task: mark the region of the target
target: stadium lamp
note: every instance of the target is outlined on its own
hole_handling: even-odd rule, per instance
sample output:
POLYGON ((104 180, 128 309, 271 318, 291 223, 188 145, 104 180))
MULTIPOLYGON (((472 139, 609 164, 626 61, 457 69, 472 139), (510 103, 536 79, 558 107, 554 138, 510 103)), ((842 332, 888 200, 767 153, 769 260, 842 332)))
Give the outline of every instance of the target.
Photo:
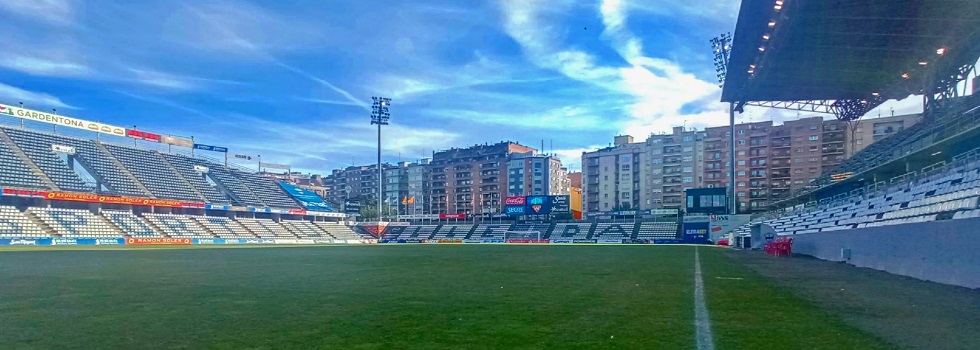
POLYGON ((389 124, 390 115, 388 111, 391 99, 390 98, 374 96, 372 99, 371 125, 378 125, 378 146, 377 161, 378 183, 378 200, 377 204, 378 212, 378 221, 381 222, 383 199, 383 173, 381 151, 381 126, 389 124))

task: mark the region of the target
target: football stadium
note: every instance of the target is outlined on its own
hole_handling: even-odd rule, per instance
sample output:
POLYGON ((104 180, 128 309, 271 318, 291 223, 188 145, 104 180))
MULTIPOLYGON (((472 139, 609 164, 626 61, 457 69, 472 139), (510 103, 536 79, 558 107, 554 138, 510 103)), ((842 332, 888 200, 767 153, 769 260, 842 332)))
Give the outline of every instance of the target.
MULTIPOLYGON (((698 130, 681 127, 639 143, 624 134, 606 148, 581 152, 581 172, 571 171, 552 153, 510 141, 437 151, 417 163, 382 164, 382 132, 398 123, 398 98, 375 97, 370 105, 371 139, 377 127, 377 163, 334 170, 326 176, 302 175, 282 160, 212 143, 207 137, 180 136, 184 129, 127 126, 141 121, 31 107, 44 101, 0 100, 0 349, 818 349, 980 349, 980 177, 980 81, 975 70, 980 56, 980 2, 972 0, 741 0, 732 32, 704 42, 715 58, 720 101, 726 105, 730 124, 698 130), (869 115, 890 101, 912 101, 921 106, 915 115, 873 118, 869 115), (776 110, 810 115, 779 125, 745 118, 752 110, 776 110)), ((391 132, 385 140, 412 137, 407 132, 391 132)), ((337 142, 322 148, 351 147, 337 142)))

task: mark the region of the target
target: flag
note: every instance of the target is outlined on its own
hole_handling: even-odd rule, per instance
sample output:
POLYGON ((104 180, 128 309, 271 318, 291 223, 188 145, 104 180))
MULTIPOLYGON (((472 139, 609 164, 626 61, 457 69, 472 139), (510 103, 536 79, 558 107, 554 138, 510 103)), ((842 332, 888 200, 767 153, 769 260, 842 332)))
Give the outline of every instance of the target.
POLYGON ((402 198, 401 204, 404 205, 408 204, 408 198, 407 196, 402 198))
POLYGON ((408 197, 407 202, 409 204, 414 204, 415 202, 415 196, 411 196, 413 197, 408 197))
POLYGON ((13 110, 10 108, 6 106, 0 105, 0 114, 3 114, 14 115, 13 110))

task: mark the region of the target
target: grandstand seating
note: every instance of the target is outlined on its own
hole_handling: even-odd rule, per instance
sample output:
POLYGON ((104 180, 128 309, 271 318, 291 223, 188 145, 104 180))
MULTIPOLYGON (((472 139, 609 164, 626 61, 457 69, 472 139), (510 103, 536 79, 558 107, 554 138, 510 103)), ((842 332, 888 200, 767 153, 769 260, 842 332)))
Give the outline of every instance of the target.
POLYGON ((357 233, 347 226, 342 224, 330 222, 314 222, 315 227, 316 226, 329 235, 337 239, 352 240, 357 240, 366 238, 357 233))
POLYGON ((592 231, 593 223, 557 223, 554 227, 549 236, 550 239, 588 239, 592 231))
MULTIPOLYGON (((870 193, 862 194, 784 213, 781 217, 758 221, 769 225, 779 234, 783 235, 842 230, 853 228, 870 227, 971 217, 973 211, 977 209, 980 198, 980 159, 966 160, 939 173, 926 176, 870 193)), ((735 233, 743 234, 748 232, 750 224, 739 228, 735 233)))
POLYGON ((215 236, 207 232, 203 226, 193 219, 195 216, 171 214, 166 214, 144 213, 143 216, 147 221, 159 229, 159 231, 170 237, 179 238, 214 238, 215 236))
POLYGON ((0 185, 20 188, 33 189, 45 189, 48 187, 36 178, 37 176, 20 157, 13 153, 12 149, 4 142, 0 141, 0 185))
POLYGON ((30 238, 49 237, 50 235, 32 221, 19 210, 10 206, 0 206, 0 238, 30 238))
POLYGON ((107 153, 99 148, 96 143, 82 139, 58 135, 42 133, 23 129, 4 128, 5 132, 13 138, 20 139, 29 139, 41 144, 45 149, 50 150, 52 145, 69 146, 75 148, 76 154, 72 157, 77 161, 83 162, 87 170, 93 171, 98 178, 109 190, 100 192, 122 195, 144 197, 151 195, 144 191, 128 176, 122 172, 126 171, 118 167, 107 153))
POLYGON ((173 171, 158 152, 120 146, 105 144, 106 149, 117 159, 157 198, 175 199, 195 201, 204 201, 202 197, 189 189, 182 177, 173 171))
POLYGON ((98 216, 87 210, 77 209, 43 208, 29 208, 27 211, 28 215, 33 215, 59 235, 72 238, 87 237, 99 238, 100 237, 122 237, 123 233, 109 223, 105 218, 98 216))
POLYGON ((241 171, 233 168, 228 168, 234 176, 236 176, 244 181, 243 183, 269 207, 286 208, 299 208, 298 203, 278 185, 276 181, 270 178, 253 173, 241 171))
POLYGON ((34 133, 27 133, 17 129, 5 129, 4 131, 34 164, 39 168, 63 191, 82 192, 92 192, 94 189, 94 183, 88 183, 80 178, 78 174, 72 169, 68 162, 52 150, 51 143, 47 141, 46 135, 34 133))
POLYGON ((280 223, 293 234, 301 238, 329 238, 328 234, 317 227, 316 225, 309 221, 291 220, 282 220, 280 223))
POLYGON ((678 228, 678 224, 675 220, 671 222, 641 222, 638 227, 636 238, 639 239, 672 239, 677 238, 678 228))
POLYGON ((163 236, 157 232, 141 218, 129 211, 124 211, 104 210, 100 213, 128 236, 141 237, 158 237, 163 236))
POLYGON ((297 237, 282 225, 270 219, 244 218, 236 218, 235 220, 237 221, 250 231, 260 237, 267 238, 295 238, 297 237))
POLYGON ((506 239, 507 231, 511 231, 512 225, 510 224, 495 224, 491 223, 489 224, 481 224, 474 228, 469 238, 474 239, 506 239))
POLYGON ((440 229, 440 225, 419 225, 417 230, 407 237, 403 234, 400 238, 425 239, 429 239, 436 231, 440 229))
POLYGON ((617 223, 597 223, 594 228, 592 238, 597 239, 630 239, 632 235, 635 223, 617 223))
POLYGON ((193 219, 207 230, 214 234, 216 236, 222 238, 256 238, 256 235, 251 233, 239 222, 230 218, 224 217, 200 216, 194 216, 193 219))
MULTIPOLYGON (((205 175, 200 173, 194 169, 194 165, 204 166, 210 169, 210 165, 204 165, 202 161, 192 158, 178 155, 168 154, 162 154, 163 158, 168 162, 200 193, 211 203, 218 204, 233 203, 227 196, 205 180, 205 175)), ((244 205, 241 203, 234 203, 240 205, 244 205)))
POLYGON ((435 232, 431 239, 437 240, 440 239, 465 239, 470 233, 473 229, 474 225, 470 224, 454 225, 444 224, 439 230, 435 232))

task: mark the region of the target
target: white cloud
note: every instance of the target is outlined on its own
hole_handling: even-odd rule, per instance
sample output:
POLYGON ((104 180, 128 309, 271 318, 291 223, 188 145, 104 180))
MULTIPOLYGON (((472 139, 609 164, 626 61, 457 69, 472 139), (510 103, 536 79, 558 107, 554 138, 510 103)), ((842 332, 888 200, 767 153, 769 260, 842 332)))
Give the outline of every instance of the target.
POLYGON ((0 9, 21 16, 30 21, 41 20, 52 24, 63 25, 71 23, 73 10, 70 4, 67 0, 5 0, 0 2, 0 9))
POLYGON ((597 149, 607 147, 603 145, 593 145, 593 146, 582 148, 575 148, 554 150, 554 152, 561 160, 563 165, 571 171, 581 171, 582 167, 581 161, 582 153, 595 151, 597 149))
POLYGON ((25 55, 14 51, 7 51, 0 59, 0 67, 40 76, 77 77, 89 75, 92 69, 81 63, 65 57, 50 57, 34 56, 33 53, 25 55))
POLYGON ((62 109, 78 109, 77 107, 67 104, 60 99, 49 94, 30 91, 0 83, 0 100, 11 102, 24 102, 26 108, 39 109, 36 106, 52 107, 62 109))

